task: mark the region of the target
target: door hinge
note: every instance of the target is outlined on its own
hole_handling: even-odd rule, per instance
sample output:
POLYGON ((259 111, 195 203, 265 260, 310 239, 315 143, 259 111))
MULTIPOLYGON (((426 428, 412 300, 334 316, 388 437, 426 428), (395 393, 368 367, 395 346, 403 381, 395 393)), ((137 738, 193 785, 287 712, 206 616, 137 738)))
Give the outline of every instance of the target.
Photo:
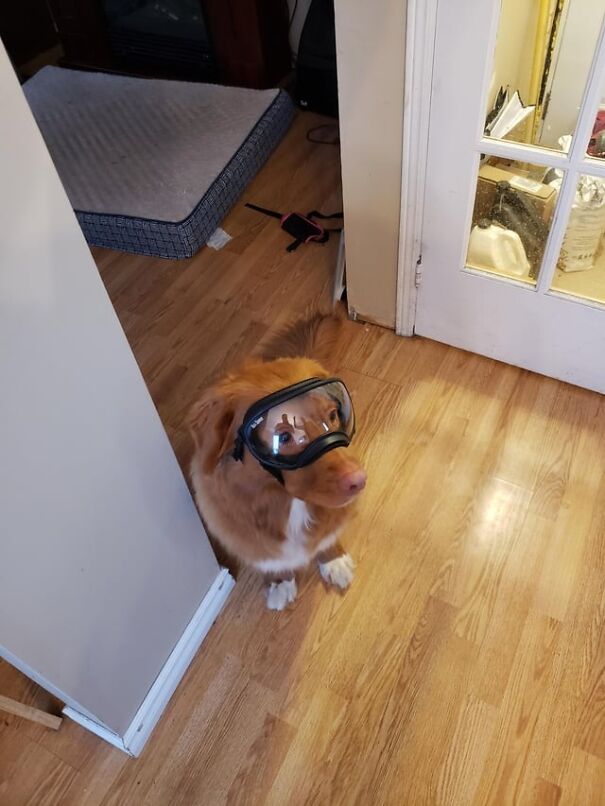
POLYGON ((415 286, 417 289, 420 285, 422 280, 422 255, 420 255, 418 259, 416 264, 415 275, 415 286))

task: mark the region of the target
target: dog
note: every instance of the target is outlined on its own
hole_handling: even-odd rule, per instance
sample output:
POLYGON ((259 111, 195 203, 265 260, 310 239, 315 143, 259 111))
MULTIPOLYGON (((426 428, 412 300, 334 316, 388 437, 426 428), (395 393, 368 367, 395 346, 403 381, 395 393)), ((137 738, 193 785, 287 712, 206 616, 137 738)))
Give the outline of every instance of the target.
POLYGON ((349 444, 354 432, 354 417, 348 391, 340 379, 333 379, 321 362, 334 356, 342 321, 337 315, 316 313, 287 328, 270 343, 258 359, 252 359, 208 388, 190 411, 189 426, 195 444, 190 474, 195 500, 211 536, 234 558, 264 575, 268 609, 281 610, 297 598, 296 573, 315 561, 325 582, 343 590, 352 583, 355 564, 338 539, 366 482, 366 473, 349 444))

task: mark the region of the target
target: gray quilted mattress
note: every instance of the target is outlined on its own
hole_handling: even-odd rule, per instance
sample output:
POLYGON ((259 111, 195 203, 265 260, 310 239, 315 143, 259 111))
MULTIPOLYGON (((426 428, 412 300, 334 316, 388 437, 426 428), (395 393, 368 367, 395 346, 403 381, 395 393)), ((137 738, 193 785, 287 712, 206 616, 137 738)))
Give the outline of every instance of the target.
POLYGON ((204 244, 286 132, 293 117, 293 105, 287 93, 277 90, 255 90, 195 83, 137 78, 45 67, 24 85, 25 94, 89 244, 168 258, 190 257, 204 244))

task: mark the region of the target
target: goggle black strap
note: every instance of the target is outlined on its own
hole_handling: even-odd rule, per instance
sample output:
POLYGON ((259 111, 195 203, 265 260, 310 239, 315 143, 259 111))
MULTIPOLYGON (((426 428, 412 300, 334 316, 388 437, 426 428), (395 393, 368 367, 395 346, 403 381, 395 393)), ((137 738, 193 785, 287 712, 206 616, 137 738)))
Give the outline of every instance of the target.
POLYGON ((283 486, 285 486, 284 479, 282 471, 276 468, 272 467, 260 462, 259 464, 279 482, 283 486))
MULTIPOLYGON (((243 461, 244 449, 244 441, 240 433, 238 432, 235 442, 232 456, 235 461, 243 461)), ((284 482, 283 473, 278 469, 265 464, 259 461, 259 464, 268 472, 284 487, 284 482)))
POLYGON ((236 461, 243 461, 244 451, 244 441, 242 436, 240 432, 242 430, 240 429, 237 434, 232 455, 236 461))

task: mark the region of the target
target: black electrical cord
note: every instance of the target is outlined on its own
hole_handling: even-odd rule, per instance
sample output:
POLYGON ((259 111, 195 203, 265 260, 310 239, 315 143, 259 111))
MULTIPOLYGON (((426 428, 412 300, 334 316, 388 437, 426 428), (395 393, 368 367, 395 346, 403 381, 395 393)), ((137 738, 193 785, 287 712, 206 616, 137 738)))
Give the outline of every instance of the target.
POLYGON ((313 127, 306 132, 306 139, 310 142, 318 144, 333 145, 337 146, 340 145, 339 128, 338 123, 331 123, 327 124, 323 124, 313 127), (335 130, 335 136, 331 139, 313 137, 314 133, 322 130, 335 130))

